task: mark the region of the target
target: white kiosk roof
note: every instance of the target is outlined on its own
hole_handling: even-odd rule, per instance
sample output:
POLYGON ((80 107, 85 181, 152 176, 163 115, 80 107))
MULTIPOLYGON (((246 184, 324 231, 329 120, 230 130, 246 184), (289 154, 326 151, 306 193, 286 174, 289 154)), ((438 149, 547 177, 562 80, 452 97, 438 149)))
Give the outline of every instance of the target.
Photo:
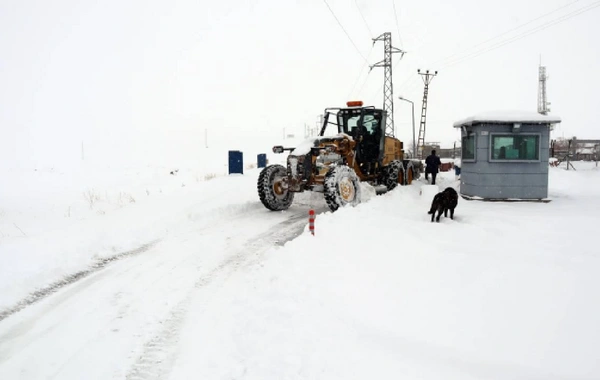
POLYGON ((540 114, 536 112, 528 111, 490 111, 477 114, 467 118, 458 121, 453 124, 454 128, 459 128, 463 126, 469 126, 476 123, 522 123, 545 124, 551 124, 560 123, 561 121, 560 117, 540 114))

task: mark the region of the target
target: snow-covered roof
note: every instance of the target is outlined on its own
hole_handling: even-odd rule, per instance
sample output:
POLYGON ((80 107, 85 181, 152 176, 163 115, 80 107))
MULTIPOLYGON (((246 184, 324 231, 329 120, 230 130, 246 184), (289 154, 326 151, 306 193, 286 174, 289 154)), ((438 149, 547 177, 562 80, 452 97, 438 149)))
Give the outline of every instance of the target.
POLYGON ((592 148, 581 148, 576 150, 576 153, 581 154, 587 154, 591 155, 596 153, 594 149, 592 148))
POLYGON ((547 123, 549 124, 560 123, 561 119, 556 116, 543 115, 536 112, 528 111, 490 111, 477 114, 458 121, 452 125, 456 128, 463 126, 468 126, 477 123, 530 123, 543 124, 547 123))

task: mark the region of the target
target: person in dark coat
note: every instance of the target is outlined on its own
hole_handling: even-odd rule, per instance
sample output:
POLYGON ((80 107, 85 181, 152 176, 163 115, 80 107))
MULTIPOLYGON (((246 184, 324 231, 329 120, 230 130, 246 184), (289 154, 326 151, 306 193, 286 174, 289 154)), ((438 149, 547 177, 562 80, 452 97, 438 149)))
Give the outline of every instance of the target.
POLYGON ((425 179, 428 180, 428 174, 432 174, 432 185, 435 185, 435 182, 438 171, 439 166, 441 165, 441 161, 439 157, 437 156, 436 155, 436 150, 432 150, 430 155, 427 157, 425 161, 426 165, 425 175, 425 179))

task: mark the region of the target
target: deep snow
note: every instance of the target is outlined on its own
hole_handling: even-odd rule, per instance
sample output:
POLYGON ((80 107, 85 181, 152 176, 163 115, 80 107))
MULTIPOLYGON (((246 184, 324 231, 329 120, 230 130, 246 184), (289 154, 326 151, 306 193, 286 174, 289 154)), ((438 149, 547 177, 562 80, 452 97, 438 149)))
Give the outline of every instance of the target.
MULTIPOLYGON (((79 178, 64 171, 12 172, 12 188, 4 188, 0 232, 0 311, 14 305, 34 290, 88 267, 101 257, 110 257, 153 241, 158 242, 144 252, 115 262, 0 321, 0 378, 154 378, 351 379, 378 378, 469 379, 600 378, 600 356, 598 352, 600 308, 595 300, 600 264, 597 239, 600 173, 593 163, 574 163, 578 171, 550 168, 550 203, 499 203, 459 200, 454 221, 442 216, 441 223, 431 223, 427 210, 435 188, 420 181, 378 197, 365 188, 365 203, 330 213, 319 194, 301 194, 289 211, 273 213, 263 208, 255 191, 259 169, 248 168, 243 175, 196 173, 181 168, 176 175, 167 174, 172 168, 139 168, 136 176, 122 168, 111 168, 110 172, 82 170, 79 178), (310 235, 306 227, 309 208, 317 209, 315 237, 310 235), (104 196, 91 206, 82 194, 87 187, 104 196), (300 223, 300 230, 290 229, 295 217, 300 223), (118 193, 132 194, 132 203, 118 193)), ((438 187, 459 186, 452 171, 438 175, 438 187)), ((285 158, 268 154, 271 163, 285 158)))

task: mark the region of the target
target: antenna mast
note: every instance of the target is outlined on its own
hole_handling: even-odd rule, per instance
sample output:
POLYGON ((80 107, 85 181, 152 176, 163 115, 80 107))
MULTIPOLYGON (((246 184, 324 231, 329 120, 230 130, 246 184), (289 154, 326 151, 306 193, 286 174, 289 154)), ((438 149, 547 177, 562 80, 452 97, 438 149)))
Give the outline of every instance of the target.
POLYGON ((541 65, 541 59, 540 57, 539 75, 538 98, 538 113, 543 115, 547 115, 551 109, 548 107, 550 104, 547 100, 546 86, 546 82, 549 77, 546 73, 546 67, 541 65))

